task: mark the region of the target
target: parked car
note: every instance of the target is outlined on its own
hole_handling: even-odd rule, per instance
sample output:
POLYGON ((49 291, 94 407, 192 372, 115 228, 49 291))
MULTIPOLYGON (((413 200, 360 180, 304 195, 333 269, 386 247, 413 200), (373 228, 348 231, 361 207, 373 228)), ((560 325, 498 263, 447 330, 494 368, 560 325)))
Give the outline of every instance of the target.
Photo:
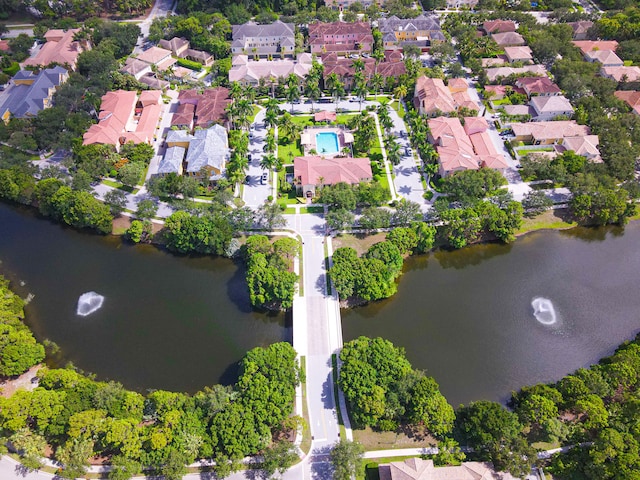
POLYGON ((246 156, 248 157, 248 161, 251 162, 252 160, 252 156, 253 155, 249 154, 246 156))
POLYGON ((268 175, 267 173, 263 173, 260 180, 263 185, 267 184, 268 180, 268 175))
POLYGON ((411 156, 412 154, 412 149, 408 146, 406 146, 405 149, 405 153, 407 156, 411 156))

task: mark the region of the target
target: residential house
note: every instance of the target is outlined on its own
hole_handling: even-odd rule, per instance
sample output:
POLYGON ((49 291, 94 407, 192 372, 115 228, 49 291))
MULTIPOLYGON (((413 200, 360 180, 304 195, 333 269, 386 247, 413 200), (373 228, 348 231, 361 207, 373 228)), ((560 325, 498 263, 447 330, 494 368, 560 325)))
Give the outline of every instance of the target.
POLYGON ((319 156, 294 157, 294 181, 298 195, 310 198, 315 197, 316 187, 321 186, 333 185, 339 183, 346 183, 354 185, 364 182, 372 181, 373 176, 369 158, 327 158, 319 156))
POLYGON ((464 88, 462 82, 467 83, 462 79, 450 80, 450 85, 448 88, 441 79, 434 78, 422 77, 417 78, 414 95, 414 104, 421 114, 429 116, 436 116, 455 112, 462 108, 466 108, 470 110, 479 110, 478 104, 471 99, 466 88, 464 88))
POLYGON ((170 82, 163 80, 157 79, 154 74, 148 73, 138 79, 142 83, 146 85, 150 88, 156 90, 165 90, 170 87, 170 82))
POLYGON ((531 122, 525 123, 514 123, 510 126, 514 132, 515 140, 534 145, 551 145, 561 143, 567 137, 585 136, 591 134, 588 126, 578 124, 573 120, 566 121, 531 122))
POLYGON ((616 97, 625 102, 630 106, 635 114, 640 115, 640 91, 617 91, 613 93, 616 97))
POLYGON ((496 33, 491 36, 494 41, 501 47, 518 46, 522 46, 527 44, 524 39, 519 33, 513 32, 505 32, 503 33, 496 33))
POLYGON ((158 90, 152 90, 144 91, 138 96, 135 91, 118 90, 109 92, 102 97, 101 108, 98 116, 99 122, 91 126, 83 136, 83 145, 94 144, 104 144, 113 145, 117 152, 121 145, 131 142, 136 143, 152 143, 155 137, 157 126, 163 110, 162 92, 158 90))
POLYGON ((555 149, 558 153, 562 153, 565 151, 572 151, 579 155, 584 156, 590 163, 603 163, 598 147, 599 143, 599 137, 596 135, 586 135, 584 136, 565 137, 561 145, 556 145, 555 149))
POLYGON ((484 119, 477 117, 466 117, 464 128, 458 117, 440 117, 427 120, 430 131, 428 140, 435 145, 438 155, 439 173, 442 178, 458 171, 478 169, 482 167, 493 168, 502 172, 508 168, 505 157, 497 152, 487 131, 488 125, 484 119))
POLYGON ((469 88, 468 84, 465 79, 461 78, 452 78, 448 80, 447 86, 452 94, 457 93, 466 92, 469 88))
POLYGON ((178 175, 182 175, 183 171, 183 163, 186 151, 185 147, 179 146, 167 147, 163 157, 158 166, 157 175, 161 176, 165 176, 171 173, 178 175))
POLYGON ((600 71, 600 75, 606 78, 609 78, 621 83, 630 82, 636 82, 640 81, 640 67, 634 66, 624 66, 620 67, 602 67, 600 71))
POLYGON ((339 22, 326 23, 320 22, 309 24, 308 29, 309 41, 311 48, 311 53, 321 54, 334 52, 340 55, 345 55, 366 52, 370 52, 373 45, 373 38, 370 24, 367 22, 357 22, 353 23, 339 22))
MULTIPOLYGON (((385 52, 385 60, 379 63, 374 59, 370 57, 360 58, 364 65, 363 73, 368 80, 376 72, 384 78, 392 77, 396 78, 406 73, 406 68, 402 58, 402 54, 398 51, 385 52)), ((325 79, 332 73, 336 73, 348 90, 353 87, 353 77, 355 73, 354 63, 354 59, 340 57, 335 53, 330 53, 322 56, 323 71, 323 75, 325 79)))
POLYGON ((251 21, 241 25, 233 25, 231 50, 233 56, 242 55, 246 55, 256 59, 261 58, 267 59, 291 57, 292 59, 295 55, 295 32, 293 24, 277 21, 271 24, 261 25, 251 21))
POLYGON ((392 462, 388 464, 382 464, 378 466, 380 480, 516 480, 511 475, 503 473, 498 474, 489 463, 471 462, 464 462, 458 466, 450 466, 436 467, 432 460, 425 460, 418 458, 411 458, 400 462, 392 462))
POLYGON ((168 69, 178 61, 173 58, 171 50, 170 50, 154 46, 138 55, 137 59, 150 65, 154 65, 159 71, 164 71, 168 69))
POLYGON ((446 6, 448 9, 463 8, 473 9, 477 4, 479 0, 446 0, 446 6))
POLYGON ((428 51, 433 42, 445 41, 438 16, 422 14, 414 19, 400 19, 396 15, 386 18, 382 18, 378 20, 378 27, 383 36, 383 44, 385 50, 399 49, 408 44, 417 46, 424 51, 428 51))
POLYGON ((76 33, 80 32, 80 29, 70 29, 66 31, 56 29, 48 30, 45 36, 46 42, 35 55, 27 59, 23 62, 23 66, 38 67, 44 67, 54 63, 65 66, 75 71, 78 55, 82 52, 91 48, 88 41, 74 41, 74 37, 76 33))
POLYGON ((502 79, 509 77, 511 75, 517 75, 527 73, 533 76, 546 76, 547 72, 544 66, 540 65, 529 65, 521 67, 492 67, 485 70, 489 83, 497 83, 502 79))
POLYGON ((120 70, 121 73, 125 73, 130 75, 136 78, 136 80, 140 80, 144 76, 152 74, 152 69, 150 64, 142 61, 136 58, 129 57, 125 62, 125 64, 120 70))
POLYGON ((261 78, 268 83, 275 82, 280 78, 285 79, 292 73, 301 80, 305 78, 311 69, 313 61, 312 56, 308 53, 299 54, 297 60, 268 60, 250 61, 246 55, 239 55, 234 57, 232 63, 232 67, 229 72, 229 81, 232 82, 236 81, 243 85, 259 86, 261 78))
POLYGON ((191 131, 193 129, 195 117, 195 112, 196 106, 193 104, 179 104, 175 112, 172 117, 171 126, 191 131))
POLYGON ((498 110, 504 111, 504 115, 500 118, 503 123, 508 123, 513 120, 514 121, 529 121, 535 113, 532 108, 528 105, 501 105, 498 110))
POLYGON ((529 98, 536 96, 556 96, 562 93, 559 87, 547 77, 543 76, 544 77, 522 77, 517 79, 515 85, 523 90, 529 98))
POLYGON ((323 122, 330 123, 335 121, 337 116, 335 112, 325 111, 324 110, 318 112, 314 114, 314 122, 319 123, 319 122, 323 122))
POLYGON ((357 3, 366 8, 374 4, 378 6, 382 6, 384 0, 325 0, 325 5, 331 8, 340 10, 341 11, 347 10, 352 4, 357 3))
POLYGON ((481 66, 484 68, 501 66, 505 64, 506 60, 505 59, 500 57, 495 57, 497 58, 482 58, 481 61, 481 66))
POLYGON ((195 131, 193 135, 183 130, 172 130, 167 134, 166 141, 168 147, 182 147, 186 149, 186 161, 187 165, 185 171, 187 175, 200 179, 207 179, 211 182, 215 182, 223 177, 230 155, 227 132, 225 128, 219 125, 215 125, 209 128, 195 131))
POLYGON ((504 50, 506 58, 509 63, 519 62, 526 63, 533 63, 533 58, 531 49, 527 46, 515 46, 513 47, 505 47, 504 50))
POLYGON ((594 41, 588 40, 584 40, 582 41, 572 41, 573 45, 580 49, 583 54, 584 55, 591 51, 605 50, 616 51, 618 46, 618 42, 614 40, 598 40, 594 41))
POLYGON ((163 49, 170 50, 174 56, 185 59, 194 61, 199 63, 206 67, 210 66, 214 63, 214 59, 212 55, 206 52, 199 50, 191 49, 189 41, 183 38, 175 37, 169 40, 159 40, 158 46, 163 49))
POLYGON ((498 85, 485 85, 484 89, 486 93, 485 98, 489 100, 500 100, 510 93, 512 89, 508 86, 498 85))
POLYGON ((486 35, 490 35, 498 33, 515 32, 517 27, 514 21, 510 20, 502 20, 498 19, 496 20, 489 20, 484 22, 482 26, 482 30, 486 35))
POLYGON ((40 71, 38 74, 28 70, 19 70, 10 82, 9 87, 0 94, 0 118, 7 124, 11 118, 33 118, 42 110, 51 106, 52 97, 59 86, 68 79, 68 71, 59 66, 40 71))
POLYGON ((593 50, 585 53, 584 56, 585 60, 592 62, 596 62, 600 63, 604 67, 619 67, 624 66, 623 60, 618 57, 613 51, 609 50, 593 50))
POLYGON ((578 21, 576 22, 571 22, 567 24, 572 27, 573 33, 573 40, 586 40, 588 33, 589 29, 594 25, 592 21, 578 21))
POLYGON ((208 88, 201 92, 195 89, 181 90, 178 97, 179 106, 172 120, 171 125, 174 126, 191 129, 192 127, 207 128, 215 124, 225 124, 227 120, 226 109, 230 102, 229 89, 222 87, 208 88))
POLYGON ((532 120, 536 122, 545 121, 550 121, 558 117, 572 118, 574 110, 567 98, 561 95, 556 95, 554 96, 533 96, 528 104, 534 109, 532 120))

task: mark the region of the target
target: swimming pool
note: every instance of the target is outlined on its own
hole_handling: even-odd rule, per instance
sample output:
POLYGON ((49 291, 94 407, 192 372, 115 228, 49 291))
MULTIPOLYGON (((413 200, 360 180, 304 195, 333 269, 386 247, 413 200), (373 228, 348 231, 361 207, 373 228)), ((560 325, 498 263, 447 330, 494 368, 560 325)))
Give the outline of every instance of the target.
POLYGON ((321 155, 326 154, 331 154, 338 153, 339 151, 338 137, 336 133, 332 132, 322 132, 316 134, 316 147, 317 153, 321 155))

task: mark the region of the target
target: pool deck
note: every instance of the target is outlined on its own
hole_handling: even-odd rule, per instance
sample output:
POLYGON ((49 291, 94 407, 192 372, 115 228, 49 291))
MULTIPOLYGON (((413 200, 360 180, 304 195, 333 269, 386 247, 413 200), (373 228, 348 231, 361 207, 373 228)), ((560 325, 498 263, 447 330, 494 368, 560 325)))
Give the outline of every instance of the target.
POLYGON ((311 127, 306 129, 301 135, 301 143, 305 155, 309 155, 313 154, 331 158, 340 155, 344 147, 352 143, 352 134, 342 128, 334 127, 311 127), (317 134, 326 134, 328 133, 335 135, 337 140, 338 147, 337 151, 325 152, 319 150, 317 139, 317 134), (316 153, 311 153, 313 149, 316 153))

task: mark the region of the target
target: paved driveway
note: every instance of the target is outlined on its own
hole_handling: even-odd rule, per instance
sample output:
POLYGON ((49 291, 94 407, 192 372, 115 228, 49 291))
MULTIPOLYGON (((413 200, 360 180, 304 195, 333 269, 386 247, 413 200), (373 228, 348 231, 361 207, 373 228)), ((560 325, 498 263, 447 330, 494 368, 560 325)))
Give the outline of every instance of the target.
POLYGON ((265 137, 267 133, 264 123, 265 110, 261 110, 256 116, 250 130, 251 134, 249 148, 249 152, 251 156, 247 172, 247 180, 243 189, 243 199, 249 207, 256 208, 266 202, 270 194, 275 198, 274 186, 277 181, 273 172, 269 172, 269 180, 265 185, 261 181, 262 175, 267 172, 260 167, 260 162, 264 154, 265 137))

